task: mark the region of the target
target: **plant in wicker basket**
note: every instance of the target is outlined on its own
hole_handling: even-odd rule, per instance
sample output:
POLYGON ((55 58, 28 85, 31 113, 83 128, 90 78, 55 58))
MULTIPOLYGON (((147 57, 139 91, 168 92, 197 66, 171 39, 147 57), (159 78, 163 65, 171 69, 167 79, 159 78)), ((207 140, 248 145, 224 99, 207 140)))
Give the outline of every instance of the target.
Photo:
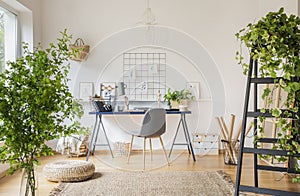
POLYGON ((58 40, 57 44, 51 43, 49 48, 43 50, 40 45, 31 52, 28 47, 28 44, 23 44, 24 54, 14 62, 7 62, 8 69, 0 74, 0 141, 4 141, 4 146, 0 147, 0 161, 3 163, 10 163, 10 168, 9 173, 13 174, 16 170, 21 169, 26 173, 26 188, 25 195, 35 195, 36 185, 36 180, 34 166, 38 164, 40 155, 53 155, 52 149, 45 144, 46 141, 76 132, 81 127, 76 118, 83 114, 81 105, 74 100, 67 85, 68 80, 69 64, 66 63, 70 55, 68 47, 71 37, 64 30, 58 40), (67 125, 66 120, 71 123, 67 125))

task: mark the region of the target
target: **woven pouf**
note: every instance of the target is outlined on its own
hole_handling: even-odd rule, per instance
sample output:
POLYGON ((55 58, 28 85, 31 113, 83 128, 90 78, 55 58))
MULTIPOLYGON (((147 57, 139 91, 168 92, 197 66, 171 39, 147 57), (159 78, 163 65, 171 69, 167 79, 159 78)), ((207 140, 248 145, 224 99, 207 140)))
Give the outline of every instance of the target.
POLYGON ((92 177, 95 170, 95 168, 94 164, 86 161, 78 160, 66 160, 62 161, 58 161, 46 164, 43 169, 43 173, 45 176, 47 180, 56 182, 60 181, 63 182, 67 182, 82 181, 92 177))

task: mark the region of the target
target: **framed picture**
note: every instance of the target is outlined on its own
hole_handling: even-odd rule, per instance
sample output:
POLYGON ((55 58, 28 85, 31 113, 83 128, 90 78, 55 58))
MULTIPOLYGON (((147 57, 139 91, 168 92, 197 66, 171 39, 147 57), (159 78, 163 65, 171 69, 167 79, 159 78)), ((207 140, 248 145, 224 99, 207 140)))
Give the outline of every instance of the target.
POLYGON ((81 82, 79 88, 79 98, 83 100, 89 100, 90 96, 93 96, 94 92, 94 86, 92 82, 81 82))
POLYGON ((101 96, 105 99, 112 97, 116 95, 116 83, 114 82, 103 82, 102 84, 101 82, 100 88, 100 92, 101 96))
POLYGON ((200 99, 200 83, 198 82, 187 82, 186 85, 186 89, 190 90, 190 91, 195 98, 196 100, 200 99))

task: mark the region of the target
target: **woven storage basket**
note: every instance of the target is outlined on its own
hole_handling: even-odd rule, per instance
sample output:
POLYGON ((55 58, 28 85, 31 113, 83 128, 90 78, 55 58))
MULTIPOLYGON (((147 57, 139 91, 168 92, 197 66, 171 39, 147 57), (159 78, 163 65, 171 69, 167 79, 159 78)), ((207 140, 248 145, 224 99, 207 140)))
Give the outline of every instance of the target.
POLYGON ((89 45, 85 45, 83 40, 81 38, 77 38, 79 39, 76 39, 75 43, 69 45, 69 50, 70 48, 71 52, 75 51, 75 54, 70 57, 70 59, 76 61, 81 62, 86 60, 89 53, 90 46, 89 45))
POLYGON ((129 149, 130 143, 120 142, 115 142, 113 143, 114 149, 114 155, 117 156, 127 156, 129 152, 129 149))
POLYGON ((62 161, 58 161, 46 164, 43 169, 43 173, 47 180, 57 182, 62 181, 60 182, 65 182, 82 181, 92 177, 94 173, 95 169, 95 168, 94 164, 86 161, 78 160, 66 160, 62 161))

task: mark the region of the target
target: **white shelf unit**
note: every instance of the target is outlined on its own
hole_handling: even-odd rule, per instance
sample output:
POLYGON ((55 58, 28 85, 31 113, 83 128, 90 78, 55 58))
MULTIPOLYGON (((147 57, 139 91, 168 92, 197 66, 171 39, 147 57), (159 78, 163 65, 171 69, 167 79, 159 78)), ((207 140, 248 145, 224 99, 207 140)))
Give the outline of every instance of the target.
POLYGON ((219 153, 219 135, 217 134, 209 134, 197 133, 193 133, 193 146, 195 154, 200 155, 218 155, 219 153))

